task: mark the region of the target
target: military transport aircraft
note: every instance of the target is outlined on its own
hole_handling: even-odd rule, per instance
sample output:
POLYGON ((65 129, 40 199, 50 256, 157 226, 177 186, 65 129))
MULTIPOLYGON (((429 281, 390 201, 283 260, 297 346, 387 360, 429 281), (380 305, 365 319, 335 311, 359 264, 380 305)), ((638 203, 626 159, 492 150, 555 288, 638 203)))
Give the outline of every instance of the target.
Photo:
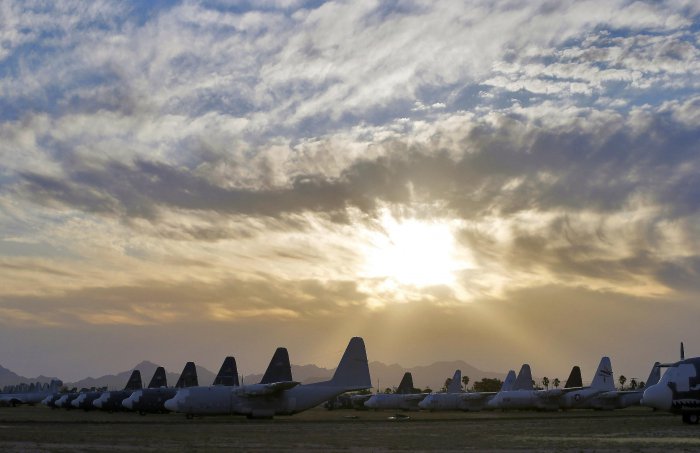
POLYGON ((133 391, 142 389, 142 383, 140 371, 134 369, 124 389, 122 390, 105 392, 98 398, 93 401, 93 406, 101 410, 110 412, 115 411, 122 411, 126 409, 121 404, 124 399, 130 396, 133 391))
POLYGON ((428 393, 414 392, 412 376, 410 372, 406 372, 397 388, 395 393, 378 393, 370 396, 368 400, 363 403, 365 407, 377 410, 383 409, 402 410, 419 410, 418 403, 429 394, 428 393))
MULTIPOLYGON (((461 392, 461 388, 451 387, 447 393, 433 393, 428 395, 418 404, 419 408, 432 411, 441 410, 451 410, 480 411, 487 408, 486 403, 498 393, 496 392, 461 392)), ((505 380, 501 386, 501 390, 512 388, 517 379, 514 371, 510 370, 507 375, 505 380)), ((457 371, 450 384, 459 383, 461 379, 461 371, 459 374, 460 378, 455 381, 458 376, 457 371)), ((529 385, 532 385, 530 380, 529 385)))
POLYGON ((614 378, 611 363, 609 357, 602 357, 593 379, 591 385, 587 387, 582 387, 574 389, 570 389, 559 397, 559 407, 562 409, 585 408, 589 400, 598 395, 603 393, 616 391, 614 384, 614 378))
POLYGON ((573 388, 580 389, 582 385, 581 380, 580 370, 578 366, 573 367, 569 377, 564 388, 542 389, 533 389, 530 365, 524 364, 521 369, 514 389, 501 391, 488 402, 487 406, 492 409, 500 409, 504 410, 515 409, 559 410, 559 400, 560 396, 573 388))
POLYGON ((187 362, 174 388, 167 388, 167 379, 164 372, 162 383, 157 388, 149 384, 149 388, 134 391, 130 396, 122 401, 122 405, 127 409, 139 412, 142 416, 148 413, 163 413, 168 412, 164 406, 164 402, 173 397, 180 388, 198 386, 198 379, 196 369, 194 362, 187 362))
POLYGON ((659 368, 668 368, 657 384, 648 387, 644 390, 641 404, 655 409, 667 411, 682 415, 682 422, 690 424, 698 424, 700 420, 700 357, 685 359, 683 344, 681 342, 681 360, 675 363, 659 364, 659 368))
MULTIPOLYGON (((639 405, 643 395, 644 389, 634 390, 616 390, 600 393, 586 400, 577 407, 601 410, 609 410, 620 409, 635 405, 639 405)), ((646 388, 659 382, 660 374, 659 362, 656 362, 653 367, 645 384, 646 388)))
POLYGON ((291 380, 291 371, 288 380, 266 383, 243 385, 239 387, 227 387, 215 386, 202 388, 180 389, 176 396, 165 403, 165 407, 172 411, 183 412, 189 416, 203 414, 232 414, 245 415, 251 418, 270 418, 276 415, 290 415, 309 409, 342 393, 370 388, 371 383, 365 346, 361 337, 354 337, 350 341, 332 378, 327 381, 304 385, 291 380))
POLYGON ((9 406, 15 406, 23 404, 32 405, 42 402, 44 399, 57 393, 63 384, 61 380, 53 379, 49 384, 33 383, 28 385, 24 384, 12 387, 12 389, 19 389, 19 391, 11 391, 0 394, 0 405, 9 406))

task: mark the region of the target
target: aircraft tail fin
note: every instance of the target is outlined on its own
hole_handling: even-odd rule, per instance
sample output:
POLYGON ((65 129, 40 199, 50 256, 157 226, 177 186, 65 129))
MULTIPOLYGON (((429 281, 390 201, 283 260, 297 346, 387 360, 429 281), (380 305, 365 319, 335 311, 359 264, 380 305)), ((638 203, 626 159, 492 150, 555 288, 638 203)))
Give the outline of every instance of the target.
POLYGON ((509 391, 513 390, 514 384, 516 379, 516 375, 514 371, 515 370, 509 370, 509 371, 502 385, 500 390, 503 391, 509 391))
POLYGON ((447 393, 458 393, 462 392, 461 381, 461 370, 457 369, 455 372, 449 384, 446 389, 447 393))
POLYGON ((334 386, 344 387, 347 391, 367 389, 372 387, 364 341, 361 337, 353 337, 350 341, 330 382, 334 386))
POLYGON ((531 371, 529 364, 523 364, 519 372, 515 381, 513 389, 516 390, 533 390, 533 385, 531 371))
POLYGON ((403 377, 395 393, 400 394, 409 394, 413 393, 413 388, 414 388, 412 376, 411 372, 406 372, 403 377))
POLYGON ((581 371, 579 366, 573 366, 569 376, 565 384, 564 388, 574 388, 583 387, 581 371))
POLYGON ((260 383, 262 384, 266 384, 278 382, 287 382, 292 381, 291 365, 290 364, 288 352, 286 348, 280 347, 276 349, 276 350, 260 383))
POLYGON ((131 375, 124 389, 125 390, 138 390, 142 389, 142 382, 141 375, 139 370, 133 370, 131 375))
POLYGON ((236 362, 234 357, 228 355, 225 359, 212 385, 235 386, 239 386, 239 381, 236 362))
POLYGON ((166 375, 165 370, 162 366, 158 366, 156 370, 149 384, 148 383, 148 388, 154 388, 167 387, 167 379, 166 375))
POLYGON ((187 362, 175 386, 177 388, 194 387, 198 386, 198 379, 196 369, 194 362, 187 362))
POLYGON ((648 378, 645 384, 645 387, 649 387, 649 386, 657 384, 659 382, 661 373, 660 362, 655 362, 650 373, 648 378))
POLYGON ((592 388, 611 391, 615 389, 614 381, 614 377, 611 364, 609 357, 602 357, 600 363, 592 381, 591 386, 592 388))

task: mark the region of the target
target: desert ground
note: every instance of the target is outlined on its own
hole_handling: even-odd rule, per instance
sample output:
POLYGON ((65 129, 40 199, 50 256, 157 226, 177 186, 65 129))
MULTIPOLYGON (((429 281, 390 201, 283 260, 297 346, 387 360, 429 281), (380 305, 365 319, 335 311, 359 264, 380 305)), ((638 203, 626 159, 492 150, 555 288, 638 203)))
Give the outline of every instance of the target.
POLYGON ((452 412, 441 413, 419 412, 400 413, 410 419, 392 420, 394 412, 314 409, 289 417, 277 417, 272 420, 249 420, 243 417, 205 417, 188 420, 181 414, 146 415, 58 410, 37 407, 0 408, 0 452, 44 451, 53 452, 94 451, 278 451, 408 451, 518 450, 561 451, 661 451, 700 450, 700 427, 682 424, 679 417, 642 408, 633 408, 611 412, 581 411, 557 412, 482 412, 474 413, 452 412))

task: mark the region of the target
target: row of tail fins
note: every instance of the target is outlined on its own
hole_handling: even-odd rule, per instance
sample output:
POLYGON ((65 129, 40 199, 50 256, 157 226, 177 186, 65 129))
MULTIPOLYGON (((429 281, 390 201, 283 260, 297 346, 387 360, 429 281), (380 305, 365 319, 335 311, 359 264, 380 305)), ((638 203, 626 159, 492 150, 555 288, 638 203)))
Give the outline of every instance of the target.
MULTIPOLYGON (((278 348, 275 353, 260 383, 264 384, 287 381, 292 381, 291 367, 288 352, 286 348, 278 348)), ((224 361, 212 385, 235 386, 240 385, 236 362, 234 357, 228 356, 224 361)), ((192 387, 199 386, 196 368, 194 362, 187 362, 175 386, 177 388, 192 387)), ((167 387, 167 377, 164 367, 158 367, 155 372, 147 388, 154 388, 167 387)), ((133 370, 124 390, 138 390, 143 389, 141 375, 139 370, 133 370)))

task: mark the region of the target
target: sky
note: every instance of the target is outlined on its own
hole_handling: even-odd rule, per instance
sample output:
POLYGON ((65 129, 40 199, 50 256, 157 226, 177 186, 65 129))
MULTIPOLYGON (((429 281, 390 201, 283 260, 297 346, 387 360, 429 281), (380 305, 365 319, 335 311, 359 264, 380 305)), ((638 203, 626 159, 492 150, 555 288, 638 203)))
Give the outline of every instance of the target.
POLYGON ((121 371, 147 359, 178 371, 188 359, 215 371, 225 355, 234 354, 241 373, 262 372, 276 346, 287 346, 292 363, 335 367, 350 337, 364 336, 370 360, 411 366, 461 359, 483 370, 505 372, 530 362, 534 374, 564 379, 573 364, 592 375, 601 356, 610 355, 615 372, 644 379, 654 361, 675 360, 682 339, 689 355, 700 355, 700 41, 700 4, 696 1, 299 1, 7 1, 0 2, 0 364, 24 376, 53 375, 69 380, 121 371))

